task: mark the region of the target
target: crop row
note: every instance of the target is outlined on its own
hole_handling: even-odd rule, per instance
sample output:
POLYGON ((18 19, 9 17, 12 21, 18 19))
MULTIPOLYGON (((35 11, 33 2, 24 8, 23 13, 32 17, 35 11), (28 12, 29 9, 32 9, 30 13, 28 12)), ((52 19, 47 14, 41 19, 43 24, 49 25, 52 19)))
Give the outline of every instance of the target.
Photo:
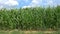
POLYGON ((56 6, 58 7, 50 7, 44 8, 38 7, 34 8, 30 8, 16 9, 10 9, 12 10, 2 9, 0 11, 0 29, 3 30, 15 29, 26 30, 41 30, 50 29, 48 28, 52 29, 56 29, 60 28, 60 6, 56 6))

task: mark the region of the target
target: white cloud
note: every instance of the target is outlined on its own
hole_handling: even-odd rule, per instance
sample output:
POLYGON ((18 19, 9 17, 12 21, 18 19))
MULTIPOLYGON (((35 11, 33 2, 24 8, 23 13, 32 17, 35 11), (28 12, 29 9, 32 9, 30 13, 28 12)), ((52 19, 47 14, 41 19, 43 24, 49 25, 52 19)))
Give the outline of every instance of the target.
POLYGON ((53 5, 53 1, 55 0, 47 0, 47 3, 45 4, 49 5, 53 5))
POLYGON ((21 8, 29 8, 33 6, 31 6, 24 6, 21 8))
POLYGON ((49 6, 47 5, 52 6, 57 6, 57 4, 56 0, 44 0, 48 3, 45 3, 46 6, 49 6))
POLYGON ((0 0, 0 6, 4 6, 2 7, 9 6, 9 7, 12 6, 16 6, 20 4, 16 1, 18 0, 0 0))
POLYGON ((33 1, 29 4, 32 6, 39 6, 40 3, 41 5, 42 1, 43 0, 31 0, 33 1))
POLYGON ((10 1, 6 1, 5 4, 11 6, 18 5, 18 2, 14 0, 8 0, 10 1))
POLYGON ((40 5, 42 2, 42 0, 32 0, 32 2, 27 6, 23 6, 23 8, 32 7, 40 6, 40 5))

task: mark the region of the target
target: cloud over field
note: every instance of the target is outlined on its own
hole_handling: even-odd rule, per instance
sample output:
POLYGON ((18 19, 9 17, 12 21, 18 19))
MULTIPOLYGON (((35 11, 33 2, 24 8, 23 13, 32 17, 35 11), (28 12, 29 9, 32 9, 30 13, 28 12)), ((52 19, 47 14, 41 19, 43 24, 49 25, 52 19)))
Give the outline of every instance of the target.
POLYGON ((50 5, 51 6, 55 6, 60 5, 60 0, 0 0, 0 8, 7 7, 5 8, 9 7, 7 8, 12 7, 24 7, 22 8, 31 7, 42 6, 46 6, 50 5))

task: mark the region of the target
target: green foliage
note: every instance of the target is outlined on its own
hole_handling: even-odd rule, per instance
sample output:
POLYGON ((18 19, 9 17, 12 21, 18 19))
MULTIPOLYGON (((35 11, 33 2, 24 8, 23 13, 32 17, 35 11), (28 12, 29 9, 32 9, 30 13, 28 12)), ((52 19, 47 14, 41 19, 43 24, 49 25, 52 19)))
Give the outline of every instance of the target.
POLYGON ((41 30, 51 28, 51 29, 55 29, 60 28, 59 24, 60 26, 60 6, 56 6, 58 7, 53 7, 41 8, 42 7, 34 8, 30 8, 16 9, 10 9, 12 10, 2 9, 0 11, 0 29, 3 30, 14 29, 27 30, 41 30))

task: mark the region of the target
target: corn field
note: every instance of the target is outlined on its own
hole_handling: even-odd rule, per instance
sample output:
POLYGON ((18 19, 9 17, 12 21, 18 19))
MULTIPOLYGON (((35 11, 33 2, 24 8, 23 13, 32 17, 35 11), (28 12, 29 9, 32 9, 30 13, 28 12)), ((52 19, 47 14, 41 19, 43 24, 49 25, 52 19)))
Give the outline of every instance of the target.
POLYGON ((9 10, 5 9, 1 9, 0 12, 0 30, 10 30, 14 29, 23 30, 43 30, 51 28, 51 29, 56 30, 54 29, 59 29, 60 27, 60 6, 56 6, 58 7, 51 7, 43 8, 39 7, 33 8, 25 8, 21 9, 23 8, 17 9, 11 9, 9 10))

